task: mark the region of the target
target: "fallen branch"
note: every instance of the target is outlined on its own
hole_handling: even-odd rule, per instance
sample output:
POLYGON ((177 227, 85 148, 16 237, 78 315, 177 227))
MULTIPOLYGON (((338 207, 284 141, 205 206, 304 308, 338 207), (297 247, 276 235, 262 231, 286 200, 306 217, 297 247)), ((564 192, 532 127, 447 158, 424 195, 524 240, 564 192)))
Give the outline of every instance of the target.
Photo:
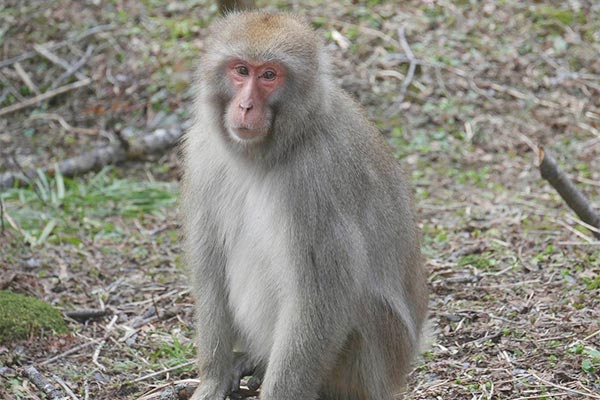
MULTIPOLYGON (((93 150, 60 162, 55 166, 41 168, 43 172, 51 176, 55 174, 57 169, 64 176, 70 177, 80 175, 95 170, 99 170, 107 165, 119 163, 128 160, 140 160, 149 154, 161 152, 177 143, 183 132, 180 125, 169 129, 157 129, 150 134, 135 136, 128 140, 124 139, 102 148, 93 150)), ((11 172, 0 174, 0 189, 9 188, 16 184, 23 185, 29 181, 28 177, 35 176, 36 172, 32 170, 26 173, 22 172, 11 172)))
POLYGON ((542 177, 550 183, 568 205, 579 217, 585 223, 595 228, 592 232, 597 239, 600 239, 600 233, 596 230, 600 229, 600 215, 590 205, 588 201, 585 197, 576 187, 566 174, 560 170, 554 159, 540 147, 538 153, 539 169, 542 177))
POLYGON ((65 395, 59 390, 54 387, 34 366, 29 366, 24 369, 24 375, 39 389, 51 400, 61 400, 65 398, 65 395))
POLYGON ((75 310, 63 312, 66 316, 79 322, 84 322, 91 319, 96 319, 101 318, 111 313, 108 309, 82 309, 80 310, 75 310))

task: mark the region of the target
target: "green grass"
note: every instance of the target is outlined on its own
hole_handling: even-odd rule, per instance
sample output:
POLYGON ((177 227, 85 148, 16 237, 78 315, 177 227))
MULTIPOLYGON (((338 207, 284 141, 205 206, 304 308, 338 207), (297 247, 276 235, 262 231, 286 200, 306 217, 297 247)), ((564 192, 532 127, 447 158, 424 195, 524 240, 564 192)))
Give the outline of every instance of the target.
POLYGON ((16 225, 19 233, 28 244, 35 246, 49 241, 67 242, 78 245, 81 235, 121 235, 119 227, 115 225, 110 217, 141 218, 145 215, 159 213, 162 208, 176 206, 177 191, 174 183, 150 181, 135 181, 116 177, 110 168, 106 168, 89 179, 65 179, 59 172, 52 178, 41 172, 29 187, 10 189, 0 195, 8 215, 16 225))

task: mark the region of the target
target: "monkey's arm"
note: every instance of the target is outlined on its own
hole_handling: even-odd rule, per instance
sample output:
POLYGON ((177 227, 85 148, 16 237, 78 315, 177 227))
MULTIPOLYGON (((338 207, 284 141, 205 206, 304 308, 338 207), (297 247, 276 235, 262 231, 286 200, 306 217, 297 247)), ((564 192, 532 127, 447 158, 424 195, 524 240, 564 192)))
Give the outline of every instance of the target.
POLYGON ((190 226, 186 226, 186 252, 187 264, 191 270, 193 295, 195 299, 195 317, 198 335, 196 341, 198 356, 198 366, 201 383, 191 399, 196 400, 205 400, 224 399, 230 389, 234 359, 233 355, 234 331, 232 327, 232 319, 226 303, 224 273, 225 258, 220 245, 214 242, 217 236, 215 230, 204 224, 196 224, 189 222, 190 226))

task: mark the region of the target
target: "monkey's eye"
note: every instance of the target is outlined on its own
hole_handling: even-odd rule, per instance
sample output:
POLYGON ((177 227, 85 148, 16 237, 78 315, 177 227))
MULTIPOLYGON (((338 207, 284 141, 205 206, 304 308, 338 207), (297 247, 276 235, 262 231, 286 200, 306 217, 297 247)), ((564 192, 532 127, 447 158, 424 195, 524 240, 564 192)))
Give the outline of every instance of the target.
POLYGON ((247 67, 242 65, 235 67, 236 72, 240 75, 247 76, 249 73, 249 71, 247 67))
POLYGON ((263 78, 267 80, 273 80, 276 78, 276 74, 275 72, 271 70, 266 70, 262 75, 263 78))

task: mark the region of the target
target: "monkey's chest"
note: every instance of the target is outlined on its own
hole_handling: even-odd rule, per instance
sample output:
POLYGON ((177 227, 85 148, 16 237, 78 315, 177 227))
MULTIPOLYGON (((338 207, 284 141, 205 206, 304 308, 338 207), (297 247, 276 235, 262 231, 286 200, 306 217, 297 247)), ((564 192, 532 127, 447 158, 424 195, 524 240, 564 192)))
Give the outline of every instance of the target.
POLYGON ((257 186, 252 188, 230 204, 231 210, 237 216, 226 229, 226 237, 228 252, 226 268, 227 272, 229 303, 237 330, 241 333, 242 342, 247 346, 246 350, 255 356, 267 360, 273 343, 272 331, 274 331, 281 300, 282 285, 285 286, 284 279, 289 263, 288 222, 276 194, 264 187, 257 186))

